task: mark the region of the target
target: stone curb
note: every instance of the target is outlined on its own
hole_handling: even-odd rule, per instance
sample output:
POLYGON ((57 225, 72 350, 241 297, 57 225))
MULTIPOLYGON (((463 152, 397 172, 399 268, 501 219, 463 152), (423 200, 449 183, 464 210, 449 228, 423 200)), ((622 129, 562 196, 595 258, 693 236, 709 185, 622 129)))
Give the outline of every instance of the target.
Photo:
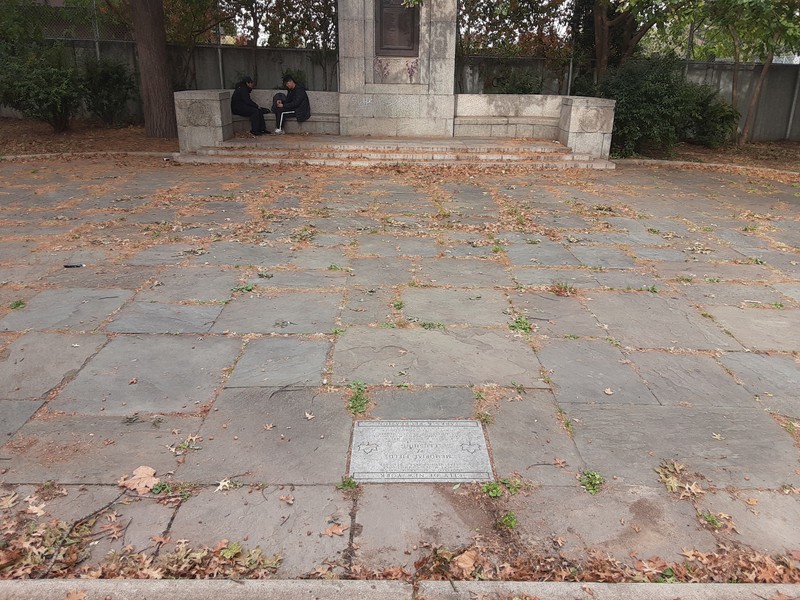
POLYGON ((752 172, 753 173, 789 175, 796 176, 800 175, 800 171, 793 171, 754 166, 750 166, 724 163, 707 163, 687 161, 648 159, 640 159, 626 158, 624 159, 611 159, 611 161, 620 166, 631 165, 654 166, 693 167, 706 167, 714 169, 736 169, 744 173, 752 172))
POLYGON ((86 158, 95 158, 129 156, 157 158, 172 159, 179 153, 171 152, 126 151, 108 151, 99 151, 51 153, 12 155, 4 156, 0 155, 0 161, 4 161, 27 160, 32 159, 37 160, 55 158, 71 157, 86 158))
POLYGON ((84 600, 147 600, 158 599, 181 600, 258 600, 269 599, 292 600, 440 600, 511 599, 519 595, 543 600, 676 600, 748 600, 780 598, 800 599, 800 585, 776 584, 705 584, 575 583, 444 581, 420 581, 416 594, 411 583, 387 581, 246 580, 242 582, 205 580, 39 580, 0 582, 0 600, 64 600, 69 592, 84 592, 84 600))

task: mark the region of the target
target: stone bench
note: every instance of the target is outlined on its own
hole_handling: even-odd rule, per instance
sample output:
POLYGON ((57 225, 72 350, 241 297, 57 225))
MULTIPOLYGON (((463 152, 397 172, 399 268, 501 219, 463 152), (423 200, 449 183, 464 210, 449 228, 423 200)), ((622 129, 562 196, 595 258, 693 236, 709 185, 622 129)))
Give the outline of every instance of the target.
MULTIPOLYGON (((225 141, 234 137, 237 132, 249 130, 249 119, 232 115, 230 108, 231 90, 189 90, 174 93, 178 130, 180 153, 192 153, 203 147, 220 145, 225 141)), ((285 120, 287 133, 308 132, 306 133, 339 135, 339 94, 335 92, 308 91, 313 116, 308 121, 300 123, 292 119, 285 120)), ((256 90, 251 93, 251 98, 261 106, 271 107, 273 95, 286 90, 256 90)), ((274 115, 265 115, 268 129, 274 129, 274 115)))

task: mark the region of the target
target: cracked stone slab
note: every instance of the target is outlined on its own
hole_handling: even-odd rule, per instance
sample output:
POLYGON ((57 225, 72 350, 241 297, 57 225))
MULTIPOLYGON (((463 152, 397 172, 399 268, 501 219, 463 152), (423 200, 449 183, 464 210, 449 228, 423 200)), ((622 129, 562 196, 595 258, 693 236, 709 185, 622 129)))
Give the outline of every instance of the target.
POLYGON ((248 342, 242 355, 225 384, 229 388, 254 387, 315 386, 321 385, 326 365, 326 360, 331 344, 325 340, 308 340, 286 337, 273 337, 252 340, 248 342))
POLYGON ((141 301, 170 302, 203 302, 226 301, 230 299, 232 293, 232 289, 238 285, 240 275, 237 271, 211 267, 202 268, 192 267, 173 268, 159 274, 155 283, 137 293, 136 300, 141 301))
POLYGON ((577 297, 561 297, 549 292, 524 291, 511 295, 511 303, 516 311, 527 318, 535 328, 537 334, 555 337, 572 336, 599 336, 605 333, 600 327, 597 320, 581 302, 577 297))
POLYGON ((614 270, 616 271, 599 271, 594 273, 594 277, 601 286, 606 288, 613 289, 631 291, 651 291, 653 287, 657 290, 664 290, 664 282, 658 280, 650 275, 629 271, 614 270))
POLYGON ((357 243, 355 250, 360 255, 375 255, 381 257, 417 256, 421 257, 437 257, 442 249, 437 244, 436 238, 407 237, 376 235, 362 235, 354 238, 357 243))
POLYGON ((539 359, 555 385, 554 392, 558 403, 625 404, 635 405, 650 404, 658 404, 657 400, 629 363, 630 362, 620 350, 607 341, 583 340, 555 340, 550 341, 538 351, 539 359))
POLYGON ((140 466, 148 465, 160 474, 176 469, 175 455, 167 448, 171 445, 178 445, 190 432, 198 429, 201 421, 199 417, 164 416, 128 422, 118 417, 74 415, 51 415, 46 417, 30 420, 0 449, 3 465, 10 469, 3 479, 10 483, 38 483, 51 480, 61 484, 98 484, 115 485, 122 475, 131 473, 140 466))
POLYGON ((391 304, 395 294, 394 290, 389 289, 371 288, 366 289, 360 288, 348 289, 347 300, 339 317, 343 325, 364 325, 391 322, 394 318, 391 304))
POLYGON ((570 246, 571 253, 584 265, 588 267, 599 267, 611 269, 631 269, 636 267, 636 261, 620 249, 598 246, 587 246, 574 244, 570 246))
POLYGON ((368 329, 361 327, 352 327, 337 341, 334 357, 334 375, 336 381, 364 381, 369 384, 381 384, 387 381, 397 381, 401 377, 403 382, 416 385, 430 384, 435 386, 476 385, 491 383, 506 385, 513 381, 531 388, 547 387, 538 379, 539 363, 533 351, 524 339, 500 331, 468 329, 443 331, 418 329, 368 329))
POLYGON ((720 305, 757 307, 761 305, 769 305, 784 301, 779 292, 769 286, 758 284, 750 285, 719 283, 693 283, 689 284, 682 284, 678 288, 683 295, 689 300, 707 306, 720 305))
POLYGON ((346 410, 344 398, 340 394, 318 392, 313 389, 246 388, 224 390, 200 429, 203 449, 190 453, 175 475, 183 480, 213 484, 226 476, 249 481, 288 484, 318 484, 333 485, 340 482, 346 468, 352 419, 346 410), (308 420, 306 413, 315 416, 308 420))
POLYGON ((800 309, 763 309, 751 308, 741 309, 736 307, 722 306, 714 306, 707 309, 720 325, 731 331, 736 339, 746 347, 759 350, 800 351, 800 309))
POLYGON ((651 486, 620 486, 608 481, 605 487, 596 496, 590 496, 574 479, 571 488, 548 486, 535 489, 529 498, 515 496, 511 499, 509 508, 519 517, 519 534, 526 545, 542 552, 551 552, 554 539, 561 538, 562 544, 558 552, 576 560, 585 557, 587 550, 596 550, 622 561, 630 560, 631 552, 643 557, 658 556, 669 562, 680 561, 683 548, 689 547, 706 552, 715 551, 717 543, 712 533, 703 529, 698 521, 695 510, 690 502, 677 502, 662 488, 651 486))
POLYGON ((502 478, 516 473, 525 480, 531 480, 537 484, 571 486, 575 481, 575 471, 583 470, 583 462, 573 442, 558 420, 555 403, 550 391, 529 391, 516 398, 503 398, 497 407, 488 409, 495 419, 486 426, 492 449, 493 461, 498 477, 502 478))
POLYGON ((698 313, 674 299, 648 293, 622 294, 607 293, 594 295, 588 303, 588 307, 601 323, 608 326, 608 331, 610 335, 633 347, 644 348, 667 348, 678 347, 705 350, 721 349, 726 350, 740 349, 738 343, 698 313))
POLYGON ((369 394, 370 400, 374 403, 369 414, 379 419, 457 419, 469 418, 474 412, 473 408, 475 401, 474 393, 467 387, 436 387, 416 390, 409 390, 394 388, 379 388, 369 394))
POLYGON ((82 331, 92 331, 133 296, 133 291, 121 289, 103 289, 74 288, 58 290, 45 290, 34 296, 26 306, 11 313, 0 321, 0 331, 22 331, 28 329, 42 330, 47 329, 70 329, 82 331))
POLYGON ((690 278, 701 280, 714 280, 730 282, 742 281, 747 282, 770 282, 776 279, 775 274, 766 267, 757 265, 726 263, 700 262, 664 262, 655 264, 654 268, 658 275, 665 279, 690 278))
POLYGON ((225 306, 211 329, 214 333, 234 332, 245 333, 329 333, 335 327, 335 321, 340 309, 342 293, 322 292, 289 292, 274 296, 240 295, 225 306))
MULTIPOLYGON (((279 486, 270 485, 259 491, 247 488, 218 492, 207 488, 180 506, 170 529, 172 539, 188 539, 192 546, 208 546, 214 549, 221 540, 240 540, 243 547, 249 549, 259 547, 265 557, 279 554, 282 558, 276 577, 293 578, 306 576, 327 562, 334 563, 342 562, 349 543, 349 531, 342 535, 328 535, 323 532, 333 524, 350 525, 350 503, 332 486, 279 486), (293 498, 293 504, 280 500, 281 496, 293 498)), ((174 544, 167 544, 165 550, 170 552, 174 544)))
POLYGON ((684 407, 570 404, 565 406, 567 412, 576 424, 574 439, 579 451, 589 468, 599 471, 607 478, 614 476, 621 478, 623 483, 631 485, 653 485, 659 480, 654 470, 664 460, 674 459, 687 466, 687 472, 701 474, 707 483, 720 487, 727 486, 778 489, 786 483, 800 486, 800 477, 795 472, 798 467, 797 451, 789 435, 759 407, 684 407))
POLYGON ((78 268, 62 268, 52 272, 43 278, 43 282, 63 287, 100 288, 123 288, 133 290, 141 288, 148 280, 155 279, 159 269, 151 267, 142 267, 105 263, 94 265, 88 264, 84 267, 78 268))
POLYGON ((248 283, 268 290, 273 289, 316 289, 345 288, 349 282, 350 270, 346 268, 339 270, 331 270, 326 268, 325 270, 311 270, 295 271, 283 270, 263 271, 248 279, 248 283))
POLYGON ((165 334, 207 333, 222 310, 222 306, 196 306, 147 302, 131 302, 118 312, 104 329, 109 332, 124 333, 165 334))
POLYGON ((243 266, 270 267, 288 263, 291 259, 291 255, 288 250, 266 244, 262 245, 223 241, 212 243, 204 254, 192 258, 190 263, 196 265, 220 265, 243 266))
POLYGON ((234 339, 191 336, 152 335, 148 336, 120 336, 113 339, 83 368, 75 379, 67 384, 52 403, 54 409, 86 414, 129 415, 133 413, 158 413, 193 412, 214 399, 214 392, 221 382, 223 370, 233 364, 240 351, 241 341, 234 339))
POLYGON ((315 247, 308 247, 294 250, 289 264, 301 269, 328 269, 335 271, 340 269, 349 271, 350 265, 350 259, 345 256, 344 252, 341 248, 315 247))
POLYGON ((35 412, 42 406, 44 402, 40 400, 20 400, 0 399, 0 441, 3 443, 28 421, 35 412))
POLYGON ((348 474, 357 482, 366 483, 415 482, 420 483, 493 481, 493 473, 484 432, 480 422, 473 420, 414 420, 359 420, 354 423, 348 474))
POLYGON ((361 258, 351 260, 352 273, 348 283, 349 287, 384 288, 389 288, 394 286, 408 283, 411 279, 411 261, 403 258, 361 258))
POLYGON ((408 319, 426 322, 449 324, 467 324, 478 327, 503 325, 510 320, 510 306, 504 294, 492 289, 459 290, 436 288, 410 288, 403 291, 401 298, 404 304, 403 313, 408 319))
POLYGON ((734 375, 750 393, 757 397, 760 404, 770 411, 796 418, 800 417, 800 397, 797 392, 800 387, 800 360, 790 355, 768 354, 759 354, 747 352, 729 352, 722 355, 719 359, 722 364, 732 371, 734 375))
POLYGON ((752 394, 733 379, 713 358, 703 355, 679 355, 660 352, 637 352, 627 355, 661 405, 673 406, 685 403, 699 407, 708 406, 721 407, 751 406, 753 398, 752 394))
POLYGON ((532 236, 524 244, 512 243, 508 245, 505 253, 511 264, 517 267, 536 266, 578 266, 582 263, 561 244, 532 236))
POLYGON ((27 399, 40 398, 59 385, 69 376, 80 370, 88 358, 95 354, 107 341, 105 336, 97 335, 56 334, 30 332, 17 339, 0 353, 0 399, 27 399))
POLYGON ((161 244, 139 251, 127 260, 127 264, 135 266, 159 266, 183 263, 195 248, 194 246, 187 244, 161 244))
POLYGON ((594 276, 594 273, 584 269, 550 269, 528 268, 514 268, 510 270, 513 277, 519 285, 535 287, 547 287, 557 283, 564 283, 569 284, 577 288, 597 288, 599 284, 594 276))
POLYGON ((474 536, 481 532, 491 530, 492 524, 490 517, 473 502, 468 501, 448 485, 395 484, 391 485, 372 484, 366 486, 360 491, 357 518, 358 528, 353 541, 358 545, 353 558, 354 563, 373 569, 401 566, 410 572, 414 570, 414 562, 430 551, 426 544, 440 545, 450 548, 460 548, 470 544, 474 536))
POLYGON ((513 287, 514 283, 508 270, 495 260, 442 258, 437 260, 423 259, 415 262, 414 279, 425 285, 448 286, 463 288, 479 287, 483 288, 502 287, 513 287))

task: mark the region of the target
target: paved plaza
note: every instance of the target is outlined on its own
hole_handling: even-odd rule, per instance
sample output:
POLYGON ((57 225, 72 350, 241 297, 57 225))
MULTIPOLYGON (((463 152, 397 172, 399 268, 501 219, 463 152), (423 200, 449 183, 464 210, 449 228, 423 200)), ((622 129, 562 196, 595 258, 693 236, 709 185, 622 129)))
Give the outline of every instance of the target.
POLYGON ((167 553, 181 544, 216 549, 222 540, 281 556, 275 579, 411 576, 433 549, 508 548, 584 563, 596 550, 626 564, 656 556, 671 564, 684 560, 686 549, 714 553, 720 543, 772 555, 800 555, 800 185, 747 174, 620 164, 616 171, 510 172, 470 170, 293 168, 174 164, 160 159, 103 157, 0 163, 0 475, 3 515, 69 523, 102 514, 83 566, 98 565, 109 552, 167 553), (483 425, 501 495, 493 498, 477 483, 368 483, 342 490, 356 419, 476 419, 483 425), (152 468, 161 485, 143 494, 121 486, 141 465, 152 468), (360 386, 369 401, 365 412, 353 414, 353 395, 360 386), (597 490, 586 482, 586 472, 603 476, 597 490))

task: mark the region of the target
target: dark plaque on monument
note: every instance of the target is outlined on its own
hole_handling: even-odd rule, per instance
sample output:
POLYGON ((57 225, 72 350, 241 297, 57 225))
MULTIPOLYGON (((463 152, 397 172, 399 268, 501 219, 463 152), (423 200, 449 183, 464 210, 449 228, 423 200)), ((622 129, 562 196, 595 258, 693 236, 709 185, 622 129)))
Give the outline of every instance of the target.
POLYGON ((419 48, 419 7, 407 8, 402 5, 402 0, 376 0, 376 56, 418 56, 419 48))

